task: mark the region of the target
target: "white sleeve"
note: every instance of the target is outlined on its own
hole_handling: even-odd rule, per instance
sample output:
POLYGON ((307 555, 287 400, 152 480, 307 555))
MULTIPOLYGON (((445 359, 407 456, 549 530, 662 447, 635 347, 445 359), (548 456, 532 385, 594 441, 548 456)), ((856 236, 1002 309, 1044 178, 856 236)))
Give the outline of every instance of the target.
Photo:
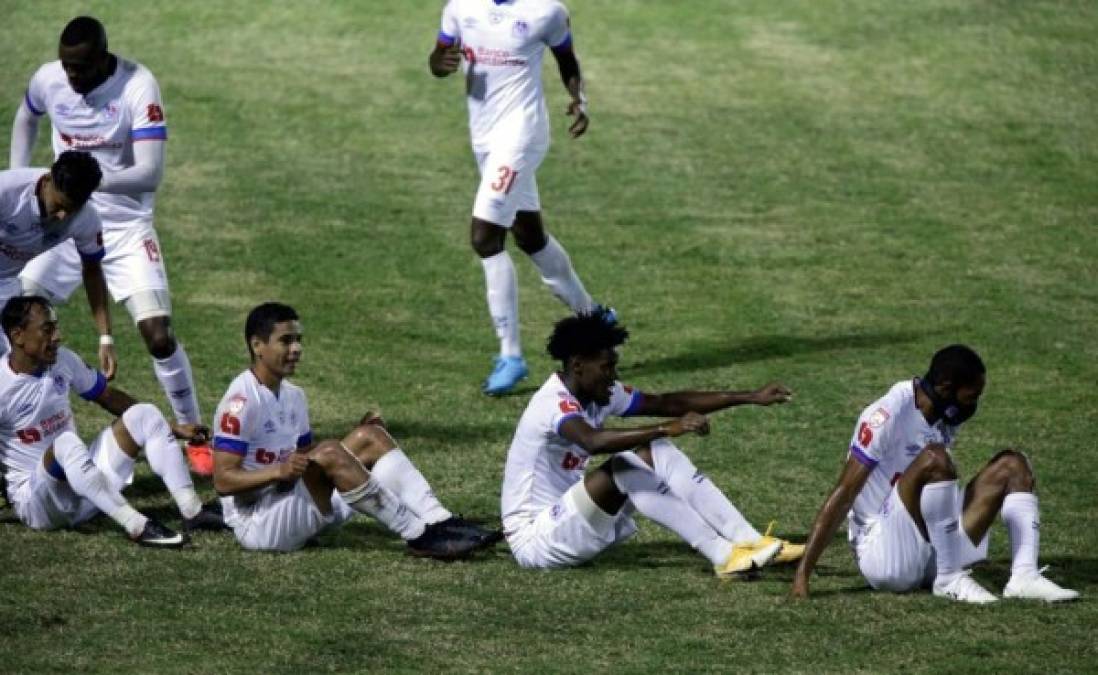
POLYGON ((851 455, 864 465, 873 469, 885 456, 891 449, 891 443, 892 431, 895 425, 895 417, 878 401, 864 410, 858 421, 849 449, 851 455))
POLYGON ((570 19, 567 10, 562 3, 553 3, 553 5, 543 41, 550 47, 555 49, 569 45, 571 41, 570 19))
POLYGON ((78 223, 73 232, 73 239, 82 261, 95 261, 102 260, 105 255, 102 232, 102 223, 94 207, 86 204, 81 210, 78 223))
POLYGON ((73 391, 86 400, 92 401, 99 397, 107 385, 106 378, 96 370, 88 365, 72 351, 62 347, 58 354, 58 364, 67 374, 73 391))
POLYGON ((554 407, 548 411, 550 414, 549 425, 553 432, 560 436, 560 426, 569 419, 576 417, 582 417, 583 413, 583 409, 579 402, 575 398, 570 395, 561 395, 555 403, 554 407))
POLYGON ((632 387, 619 381, 615 382, 608 407, 610 414, 620 417, 627 416, 631 414, 639 403, 641 398, 641 393, 632 387))
POLYGON ((165 160, 165 143, 157 141, 152 142, 137 142, 133 143, 134 165, 114 172, 105 171, 99 188, 100 192, 116 194, 130 194, 156 191, 162 179, 165 160))
POLYGON ((252 435, 255 401, 251 401, 241 393, 234 393, 231 388, 223 398, 215 412, 213 432, 214 436, 213 446, 215 450, 229 452, 243 456, 247 454, 252 435))
POLYGON ((450 0, 443 9, 440 31, 438 37, 439 44, 449 46, 460 40, 461 36, 460 27, 460 23, 455 6, 454 0, 450 0))
POLYGON ((30 110, 25 100, 17 109, 13 123, 11 138, 9 160, 9 168, 24 168, 30 166, 33 148, 37 137, 39 117, 30 110))

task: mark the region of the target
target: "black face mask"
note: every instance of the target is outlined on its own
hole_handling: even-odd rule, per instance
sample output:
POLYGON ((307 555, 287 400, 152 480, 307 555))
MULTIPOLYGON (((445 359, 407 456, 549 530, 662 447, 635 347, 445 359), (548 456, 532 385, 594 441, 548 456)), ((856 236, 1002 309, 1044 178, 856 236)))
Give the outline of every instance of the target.
POLYGON ((974 415, 977 410, 977 404, 975 403, 965 405, 958 402, 956 398, 956 391, 951 392, 947 397, 940 396, 935 390, 933 381, 929 372, 920 380, 920 386, 932 403, 936 415, 948 424, 956 426, 962 424, 974 415))

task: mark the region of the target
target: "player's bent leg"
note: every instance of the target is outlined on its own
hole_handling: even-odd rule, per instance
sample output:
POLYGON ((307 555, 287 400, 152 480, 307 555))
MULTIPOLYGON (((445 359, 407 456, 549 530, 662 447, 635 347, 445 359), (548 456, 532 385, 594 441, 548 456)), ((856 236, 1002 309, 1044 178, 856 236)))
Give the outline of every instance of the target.
POLYGON ((543 282, 555 296, 576 313, 590 313, 595 307, 595 303, 579 278, 566 251, 552 235, 545 232, 539 211, 520 211, 516 215, 512 230, 517 244, 531 259, 539 271, 543 282))
MULTIPOLYGON (((574 485, 555 503, 545 508, 527 525, 518 531, 509 533, 508 538, 515 560, 521 567, 533 569, 550 569, 572 567, 591 560, 603 551, 635 534, 636 526, 629 514, 626 500, 620 494, 618 511, 610 511, 596 502, 587 479, 600 472, 596 470, 574 485)), ((608 472, 603 472, 611 487, 595 486, 596 491, 608 489, 616 491, 612 486, 608 472)))
POLYGON ((487 302, 494 329, 500 344, 499 354, 495 357, 492 371, 483 383, 483 391, 490 395, 500 395, 508 392, 527 375, 528 369, 522 356, 519 330, 517 277, 513 261, 504 247, 506 232, 504 228, 491 222, 474 217, 471 226, 471 238, 474 249, 480 257, 485 277, 487 302))
POLYGON ((117 471, 125 472, 116 475, 131 475, 133 459, 143 450, 151 469, 164 483, 176 504, 183 519, 184 530, 188 532, 200 530, 218 531, 226 527, 218 508, 203 506, 196 492, 185 460, 167 422, 157 408, 151 404, 141 403, 130 407, 112 425, 112 435, 104 440, 111 467, 117 471), (130 466, 125 466, 127 459, 130 466))

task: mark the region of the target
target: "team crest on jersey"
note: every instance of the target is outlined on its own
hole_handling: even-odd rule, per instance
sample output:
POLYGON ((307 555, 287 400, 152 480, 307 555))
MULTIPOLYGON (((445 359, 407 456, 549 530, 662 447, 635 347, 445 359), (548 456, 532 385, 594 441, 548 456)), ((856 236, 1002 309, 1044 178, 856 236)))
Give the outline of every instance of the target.
POLYGON ((57 394, 64 394, 66 389, 64 377, 60 375, 55 375, 52 380, 55 390, 57 394))
POLYGON ((69 116, 72 112, 72 108, 67 104, 62 102, 58 103, 54 106, 54 114, 59 117, 65 117, 69 116))
POLYGON ((268 419, 264 424, 264 431, 269 434, 277 432, 277 428, 273 420, 268 419))
POLYGON ((118 119, 120 110, 120 107, 117 101, 109 101, 104 107, 101 113, 102 118, 106 121, 114 121, 118 119))
POLYGON ((529 24, 525 21, 520 19, 515 21, 512 27, 512 35, 519 38, 524 38, 528 35, 529 29, 529 24))
POLYGON ((504 18, 504 13, 500 11, 492 11, 489 15, 489 19, 491 24, 495 25, 500 23, 504 18))
POLYGON ((245 406, 247 399, 241 395, 236 395, 228 402, 228 413, 233 416, 238 416, 245 406))
POLYGON ((879 408, 869 417, 868 422, 870 426, 875 429, 880 428, 890 417, 889 413, 883 408, 879 408))

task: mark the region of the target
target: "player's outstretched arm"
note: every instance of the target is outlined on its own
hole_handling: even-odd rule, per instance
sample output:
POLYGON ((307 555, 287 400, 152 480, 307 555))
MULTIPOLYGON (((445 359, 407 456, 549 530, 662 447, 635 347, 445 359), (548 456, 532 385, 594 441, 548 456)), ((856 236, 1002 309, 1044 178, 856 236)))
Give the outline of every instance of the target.
POLYGON ((837 483, 819 511, 811 528, 806 545, 805 553, 798 566, 794 576, 791 593, 794 597, 807 598, 809 593, 809 580, 816 563, 834 536, 841 521, 849 512, 872 470, 851 456, 847 461, 837 483))
POLYGON ((127 393, 108 384, 94 401, 105 410, 116 417, 120 417, 124 412, 137 403, 135 399, 127 393))
POLYGON ((435 76, 440 78, 448 76, 457 70, 460 66, 462 55, 461 45, 459 40, 455 40, 452 44, 448 45, 438 42, 429 56, 428 62, 431 73, 435 76))
POLYGON ((214 453, 214 486, 219 495, 230 495, 249 492, 278 482, 295 480, 303 475, 308 465, 309 460, 306 454, 297 452, 291 453, 285 462, 271 464, 259 469, 247 470, 243 468, 244 455, 217 449, 214 453))
POLYGON ((689 412, 679 418, 656 425, 627 429, 597 429, 591 426, 581 417, 573 417, 565 420, 560 426, 560 433, 563 437, 576 444, 592 455, 613 453, 631 449, 659 438, 668 437, 676 437, 689 433, 704 435, 709 434, 709 424, 706 416, 693 412, 689 412))
POLYGON ((677 417, 692 411, 705 414, 731 407, 748 404, 766 406, 788 402, 792 396, 792 391, 780 383, 774 382, 753 391, 684 391, 659 394, 644 392, 641 402, 633 414, 639 416, 677 417))
POLYGON ((569 41, 563 45, 556 47, 551 50, 556 60, 562 81, 571 98, 566 110, 567 116, 575 118, 569 128, 569 133, 574 139, 582 136, 586 131, 589 125, 589 118, 587 112, 587 101, 584 89, 584 84, 578 61, 569 41))
POLYGON ((33 148, 37 137, 39 117, 29 110, 25 100, 18 108, 14 119, 11 136, 9 163, 9 168, 24 168, 30 166, 33 148))
POLYGON ((100 342, 98 355, 100 368, 109 382, 115 377, 117 369, 117 361, 111 334, 111 318, 107 293, 107 288, 100 261, 83 260, 82 265, 83 281, 88 302, 92 316, 100 337, 100 342))

